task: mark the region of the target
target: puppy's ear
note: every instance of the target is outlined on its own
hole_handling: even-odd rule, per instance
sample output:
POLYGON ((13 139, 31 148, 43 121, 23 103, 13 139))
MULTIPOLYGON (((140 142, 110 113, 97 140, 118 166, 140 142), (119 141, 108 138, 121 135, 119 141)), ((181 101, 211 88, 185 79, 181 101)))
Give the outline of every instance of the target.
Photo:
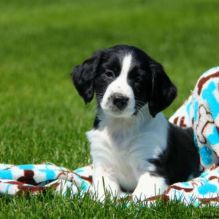
POLYGON ((160 112, 169 106, 175 98, 177 94, 177 90, 176 88, 170 80, 163 68, 160 64, 154 61, 150 64, 150 68, 152 73, 152 86, 151 95, 149 101, 149 107, 150 113, 153 117, 157 116, 155 115, 160 112))
POLYGON ((84 99, 85 103, 87 103, 91 101, 94 95, 94 80, 97 74, 97 73, 101 58, 101 51, 97 52, 91 57, 83 62, 82 64, 75 67, 72 73, 72 79, 75 86, 80 96, 84 99))

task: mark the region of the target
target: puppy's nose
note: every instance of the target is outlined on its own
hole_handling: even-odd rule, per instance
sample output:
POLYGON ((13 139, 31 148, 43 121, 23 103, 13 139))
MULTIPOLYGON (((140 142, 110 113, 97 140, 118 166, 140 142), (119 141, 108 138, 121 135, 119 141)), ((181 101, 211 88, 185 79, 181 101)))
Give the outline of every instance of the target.
POLYGON ((112 97, 112 101, 115 106, 120 110, 122 110, 126 107, 129 100, 129 99, 128 97, 121 94, 114 94, 112 97))

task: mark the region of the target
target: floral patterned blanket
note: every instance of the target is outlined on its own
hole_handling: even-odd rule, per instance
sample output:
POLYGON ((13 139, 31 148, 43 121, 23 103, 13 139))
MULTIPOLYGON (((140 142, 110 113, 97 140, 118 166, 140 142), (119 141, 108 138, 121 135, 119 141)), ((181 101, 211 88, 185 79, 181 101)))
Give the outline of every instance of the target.
MULTIPOLYGON (((172 185, 162 194, 158 196, 151 197, 146 200, 148 203, 152 203, 159 198, 166 201, 173 200, 177 200, 187 205, 191 204, 195 206, 202 206, 208 204, 215 206, 219 206, 219 119, 219 66, 209 70, 200 77, 191 95, 184 103, 174 114, 169 121, 181 127, 192 127, 194 130, 194 141, 199 150, 201 163, 203 168, 203 172, 200 176, 189 181, 176 183, 172 185)), ((81 196, 92 188, 92 165, 72 170, 49 163, 43 164, 30 164, 20 165, 0 164, 0 194, 4 194, 13 195, 25 193, 41 193, 51 188, 58 193, 63 195, 67 194, 74 195, 80 193, 81 196)), ((130 194, 123 194, 122 197, 127 196, 130 194)))

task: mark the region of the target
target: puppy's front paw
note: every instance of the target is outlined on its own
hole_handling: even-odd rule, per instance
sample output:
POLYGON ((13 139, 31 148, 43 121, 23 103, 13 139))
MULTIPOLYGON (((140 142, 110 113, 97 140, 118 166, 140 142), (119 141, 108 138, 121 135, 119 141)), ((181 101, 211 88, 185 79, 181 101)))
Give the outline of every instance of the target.
POLYGON ((112 189, 109 185, 107 186, 101 185, 101 184, 98 186, 94 187, 93 191, 92 192, 93 198, 97 201, 104 202, 106 198, 108 198, 112 199, 116 197, 119 197, 120 192, 119 191, 117 186, 112 189))
POLYGON ((104 202, 104 201, 106 197, 104 188, 99 186, 100 187, 92 188, 92 190, 90 190, 90 195, 91 193, 92 197, 95 201, 104 202))
POLYGON ((142 201, 150 199, 155 196, 161 195, 166 190, 167 186, 163 178, 161 177, 152 176, 150 173, 146 173, 140 177, 139 182, 135 190, 132 195, 134 201, 142 201))
POLYGON ((138 188, 133 192, 132 197, 132 198, 134 202, 143 201, 147 200, 147 199, 156 195, 153 191, 145 190, 141 188, 138 188))

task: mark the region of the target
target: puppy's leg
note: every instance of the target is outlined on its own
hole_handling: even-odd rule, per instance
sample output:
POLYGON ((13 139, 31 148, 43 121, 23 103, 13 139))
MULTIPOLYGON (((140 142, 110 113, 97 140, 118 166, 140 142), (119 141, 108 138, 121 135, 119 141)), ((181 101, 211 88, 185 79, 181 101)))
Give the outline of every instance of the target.
POLYGON ((105 198, 107 192, 110 196, 115 197, 119 195, 120 193, 120 188, 115 176, 114 175, 112 170, 110 169, 105 168, 101 165, 100 165, 94 168, 93 180, 94 184, 94 194, 96 199, 102 202, 105 198))
POLYGON ((116 171, 117 171, 115 167, 114 166, 114 162, 112 150, 109 144, 106 140, 108 134, 101 132, 103 131, 96 130, 92 130, 88 132, 87 131, 87 135, 89 142, 90 140, 91 151, 91 155, 93 162, 93 181, 94 183, 93 190, 95 197, 96 198, 101 201, 105 199, 106 192, 110 194, 111 196, 115 196, 119 195, 120 191, 119 183, 118 183, 116 175, 117 175, 116 171))
POLYGON ((137 186, 132 195, 134 200, 140 200, 142 201, 152 196, 159 195, 163 194, 163 193, 167 188, 168 187, 166 183, 165 182, 164 178, 157 176, 151 175, 151 173, 149 172, 147 172, 140 176, 137 186))

